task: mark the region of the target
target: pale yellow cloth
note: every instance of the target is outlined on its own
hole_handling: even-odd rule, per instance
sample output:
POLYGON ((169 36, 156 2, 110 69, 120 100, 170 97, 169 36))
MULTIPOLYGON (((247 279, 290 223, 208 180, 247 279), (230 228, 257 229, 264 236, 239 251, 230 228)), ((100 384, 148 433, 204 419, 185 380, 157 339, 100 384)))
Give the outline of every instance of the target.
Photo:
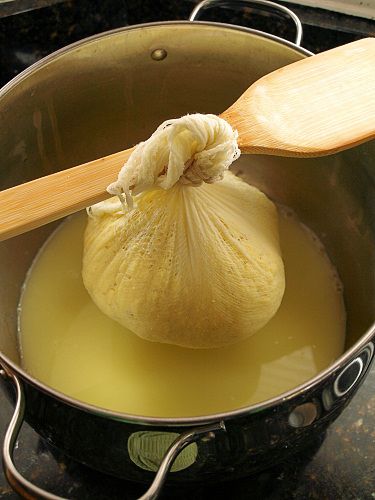
POLYGON ((195 348, 218 347, 244 339, 259 330, 278 310, 284 291, 284 270, 279 248, 277 212, 272 202, 258 190, 227 172, 230 163, 238 156, 237 135, 225 121, 213 115, 192 115, 164 123, 148 141, 139 145, 119 175, 118 181, 109 187, 110 192, 125 196, 121 204, 117 197, 91 207, 84 245, 83 272, 84 283, 94 301, 103 312, 145 339, 195 348), (122 208, 132 204, 131 195, 135 195, 135 208, 124 213, 122 208))

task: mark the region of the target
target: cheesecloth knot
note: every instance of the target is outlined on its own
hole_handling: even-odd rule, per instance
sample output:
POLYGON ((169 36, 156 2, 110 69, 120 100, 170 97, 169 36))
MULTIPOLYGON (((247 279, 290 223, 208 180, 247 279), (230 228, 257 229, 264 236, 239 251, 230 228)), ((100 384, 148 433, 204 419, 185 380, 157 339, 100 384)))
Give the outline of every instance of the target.
POLYGON ((119 196, 124 208, 126 203, 128 209, 132 209, 132 196, 157 187, 168 189, 172 187, 178 182, 196 187, 204 183, 212 183, 222 179, 225 171, 241 155, 237 143, 238 133, 224 120, 215 115, 197 113, 166 121, 159 126, 149 139, 138 144, 119 173, 117 181, 108 186, 107 191, 111 194, 119 196))

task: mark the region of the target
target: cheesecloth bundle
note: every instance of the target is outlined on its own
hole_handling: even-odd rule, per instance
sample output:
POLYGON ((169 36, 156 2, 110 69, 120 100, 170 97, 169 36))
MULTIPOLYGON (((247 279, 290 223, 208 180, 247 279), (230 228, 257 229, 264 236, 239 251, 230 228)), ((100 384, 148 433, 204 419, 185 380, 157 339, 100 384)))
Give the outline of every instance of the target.
POLYGON ((109 192, 117 196, 88 208, 89 217, 85 235, 82 273, 85 286, 100 310, 144 339, 193 348, 219 347, 245 339, 256 332, 272 318, 281 303, 285 285, 283 264, 279 245, 277 212, 275 206, 263 193, 233 175, 227 168, 239 155, 237 136, 228 123, 214 115, 195 114, 164 122, 148 140, 138 145, 120 172, 117 181, 108 187, 109 192))

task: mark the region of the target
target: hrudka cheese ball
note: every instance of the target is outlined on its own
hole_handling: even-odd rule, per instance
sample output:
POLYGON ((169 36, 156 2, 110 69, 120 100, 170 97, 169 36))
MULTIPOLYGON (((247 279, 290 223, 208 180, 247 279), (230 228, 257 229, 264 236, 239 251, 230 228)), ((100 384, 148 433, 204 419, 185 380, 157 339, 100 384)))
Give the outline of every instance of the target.
POLYGON ((192 115, 163 124, 149 140, 139 145, 119 175, 119 180, 108 188, 119 196, 91 207, 84 240, 83 273, 84 284, 99 309, 144 339, 193 348, 221 347, 244 339, 255 333, 270 320, 278 309, 283 296, 285 284, 283 263, 279 245, 277 212, 273 203, 262 193, 226 170, 238 154, 236 134, 225 121, 211 115, 192 115))

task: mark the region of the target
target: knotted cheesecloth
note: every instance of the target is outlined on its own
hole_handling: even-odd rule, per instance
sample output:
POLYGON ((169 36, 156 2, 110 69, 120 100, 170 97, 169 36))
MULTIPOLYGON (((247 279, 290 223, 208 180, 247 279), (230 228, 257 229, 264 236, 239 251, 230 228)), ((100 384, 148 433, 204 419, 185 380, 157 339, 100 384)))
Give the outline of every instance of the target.
POLYGON ((93 300, 102 311, 144 339, 194 348, 219 347, 245 339, 256 332, 270 320, 280 306, 285 286, 284 271, 279 244, 277 211, 273 203, 262 193, 227 171, 230 165, 240 154, 237 144, 237 134, 227 122, 214 115, 195 114, 164 122, 148 140, 138 145, 120 172, 117 180, 107 190, 117 196, 88 208, 89 217, 85 235, 82 276, 86 287, 93 300))

